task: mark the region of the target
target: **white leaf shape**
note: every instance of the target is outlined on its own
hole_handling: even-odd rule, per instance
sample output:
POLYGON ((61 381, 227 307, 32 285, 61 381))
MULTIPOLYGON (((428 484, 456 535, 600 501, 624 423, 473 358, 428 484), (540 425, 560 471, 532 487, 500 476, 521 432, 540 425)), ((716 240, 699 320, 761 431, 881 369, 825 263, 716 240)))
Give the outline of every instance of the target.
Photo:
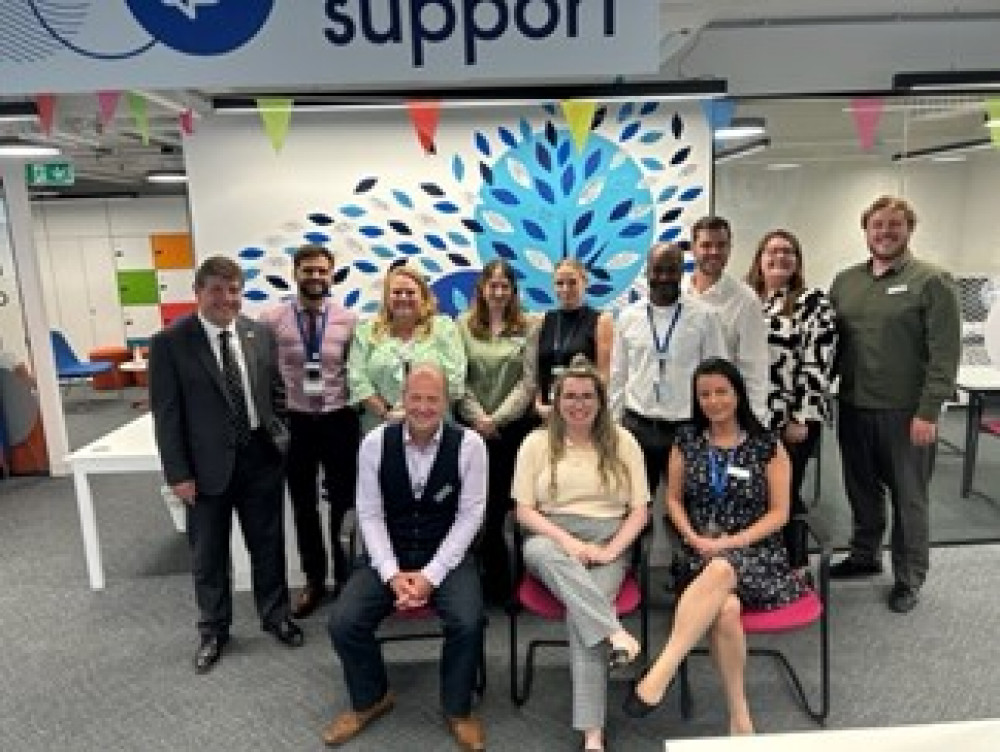
POLYGON ((390 210, 390 205, 385 201, 381 199, 376 197, 372 197, 369 202, 375 207, 382 211, 386 212, 390 210))
POLYGON ((350 250, 355 253, 361 253, 363 249, 362 244, 355 238, 350 237, 346 239, 345 243, 350 250))
POLYGON ((516 183, 529 190, 532 188, 532 180, 529 172, 523 163, 513 157, 507 158, 507 166, 511 176, 516 183))
POLYGON ((598 177, 587 183, 581 191, 578 201, 579 206, 584 206, 593 203, 601 194, 605 185, 605 179, 602 177, 598 177))
POLYGON ((609 171, 612 171, 623 165, 628 158, 628 154, 623 151, 616 152, 611 161, 609 167, 609 171))
POLYGON ((485 211, 482 216, 487 225, 497 232, 506 233, 512 233, 514 228, 506 217, 494 211, 485 211))
POLYGON ((624 251, 618 253, 609 260, 605 265, 605 269, 610 270, 616 270, 628 268, 641 258, 640 254, 630 251, 624 251))
POLYGON ((524 253, 529 262, 537 269, 543 272, 550 273, 554 271, 554 266, 550 258, 541 251, 534 248, 527 248, 524 253))
POLYGON ((300 232, 304 229, 304 225, 300 222, 296 220, 292 220, 286 222, 281 225, 281 229, 285 232, 291 233, 295 233, 300 232))
POLYGON ((681 177, 688 177, 696 173, 698 169, 698 165, 691 163, 687 163, 682 169, 679 173, 681 177))
POLYGON ((649 204, 638 204, 632 209, 628 215, 630 219, 637 220, 643 218, 651 212, 653 207, 649 204))
POLYGON ((437 226, 438 222, 436 217, 432 214, 428 213, 422 213, 417 215, 418 220, 425 226, 432 227, 437 226))
POLYGON ((354 225, 352 223, 342 222, 337 222, 333 227, 334 231, 340 233, 346 233, 354 229, 354 225))

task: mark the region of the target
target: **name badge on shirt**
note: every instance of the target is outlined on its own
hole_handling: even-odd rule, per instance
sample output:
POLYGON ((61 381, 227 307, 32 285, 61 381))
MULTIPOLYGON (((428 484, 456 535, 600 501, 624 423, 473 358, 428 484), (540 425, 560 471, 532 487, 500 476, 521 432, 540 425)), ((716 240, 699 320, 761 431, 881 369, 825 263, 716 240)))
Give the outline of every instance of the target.
POLYGON ((887 288, 887 294, 892 295, 901 293, 906 292, 908 288, 906 284, 902 284, 887 288))
POLYGON ((324 384, 321 364, 311 360, 304 365, 303 374, 303 392, 305 396, 314 397, 324 396, 324 384))
POLYGON ((740 480, 750 480, 750 471, 746 468, 735 466, 730 466, 727 470, 728 475, 740 480))
POLYGON ((434 494, 433 498, 436 503, 442 503, 453 490, 452 484, 446 484, 434 494))

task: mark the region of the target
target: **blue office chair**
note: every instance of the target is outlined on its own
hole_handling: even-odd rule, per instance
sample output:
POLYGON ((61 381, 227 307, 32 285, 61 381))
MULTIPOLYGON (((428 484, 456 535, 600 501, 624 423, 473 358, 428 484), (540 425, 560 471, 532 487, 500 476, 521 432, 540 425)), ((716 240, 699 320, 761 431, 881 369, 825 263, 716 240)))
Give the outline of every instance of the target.
POLYGON ((97 375, 107 373, 115 368, 115 363, 107 361, 97 361, 89 362, 80 360, 71 347, 63 334, 57 330, 50 330, 51 343, 58 377, 61 386, 69 386, 73 383, 83 380, 88 380, 97 375))

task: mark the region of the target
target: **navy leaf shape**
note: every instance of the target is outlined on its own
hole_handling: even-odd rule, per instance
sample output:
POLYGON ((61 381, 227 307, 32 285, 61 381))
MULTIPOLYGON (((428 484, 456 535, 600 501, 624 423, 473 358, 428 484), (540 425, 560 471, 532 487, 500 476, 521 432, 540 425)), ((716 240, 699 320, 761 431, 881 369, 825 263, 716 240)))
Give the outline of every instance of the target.
POLYGON ((558 146, 557 157, 560 166, 565 165, 571 154, 571 144, 569 140, 565 140, 558 146))
POLYGON ((429 245, 430 245, 437 250, 445 250, 447 246, 446 242, 439 236, 432 234, 425 234, 425 238, 429 245))
POLYGON ((362 259, 354 261, 355 268, 364 273, 371 274, 378 272, 378 266, 374 263, 370 261, 362 259))
POLYGON ((578 236, 582 234, 587 230, 591 223, 594 215, 593 211, 587 211, 578 218, 573 227, 573 235, 578 236))
POLYGON ((243 293, 244 298, 251 301, 262 301, 267 300, 269 296, 267 292, 257 289, 246 289, 243 293))
POLYGON ((671 120, 671 130, 675 139, 680 139, 683 133, 684 127, 684 123, 679 113, 675 113, 671 120))
POLYGON ((333 224, 334 220, 333 218, 326 214, 320 213, 313 213, 308 215, 309 221, 319 226, 327 226, 333 224))
POLYGON ((679 197, 679 201, 687 202, 692 201, 697 198, 702 194, 703 190, 701 187, 693 187, 682 192, 679 197))
POLYGON ((564 195, 568 195, 572 192, 575 182, 576 173, 573 164, 569 164, 563 173, 561 183, 562 188, 564 195))
POLYGON ((597 130, 604 121, 607 115, 607 106, 601 106, 595 110, 591 125, 591 130, 597 130))
POLYGON ((520 204, 520 201, 514 193, 507 189, 499 188, 491 191, 492 195, 499 202, 508 206, 515 206, 520 204))
POLYGON ((676 240, 680 235, 682 231, 682 227, 678 226, 669 228, 661 234, 659 240, 662 242, 670 242, 676 240))
POLYGON ((501 141, 511 148, 515 148, 519 145, 516 137, 509 129, 504 126, 500 126, 498 129, 498 133, 501 141))
POLYGON ((612 211, 609 216, 610 221, 617 221, 627 216, 633 205, 633 200, 627 200, 618 204, 612 211))
POLYGON ((548 142, 554 147, 557 145, 558 137, 556 129, 554 125, 551 121, 548 121, 545 126, 545 136, 548 142))
POLYGON ((658 109, 659 103, 654 100, 650 100, 643 104, 640 110, 640 115, 645 116, 651 115, 658 109))
POLYGON ((642 223, 634 223, 624 228, 619 234, 620 237, 627 238, 632 238, 637 237, 642 234, 648 229, 646 225, 642 223))
POLYGON ((332 280, 334 284, 340 284, 344 282, 347 278, 350 272, 350 266, 345 266, 337 271, 333 276, 332 280))
POLYGON ((663 214, 660 220, 663 223, 670 223, 676 221, 680 217, 683 212, 683 208, 675 208, 668 211, 663 214))
POLYGON ((587 286, 587 294, 593 296, 597 297, 605 295, 613 291, 614 287, 609 284, 600 283, 596 284, 592 284, 587 286))
POLYGON ((535 178, 535 187, 537 192, 544 200, 550 204, 554 204, 556 199, 555 194, 551 186, 547 182, 540 179, 541 178, 535 178))
POLYGON ((433 204, 434 208, 440 212, 447 214, 454 214, 459 212, 460 210, 458 206, 452 202, 448 201, 441 201, 433 204))
POLYGON ((600 267, 593 266, 588 268, 590 272, 593 277, 604 282, 610 282, 611 276, 609 272, 604 269, 600 267))
POLYGON ((377 183, 378 179, 374 177, 367 177, 358 182, 354 190, 355 194, 362 194, 372 189, 377 183))
POLYGON ((399 220, 393 220, 388 223, 389 227, 399 234, 406 235, 411 235, 412 232, 408 225, 399 220))
POLYGON ((396 247, 402 253, 408 255, 418 255, 421 251, 419 245, 409 242, 398 243, 396 247))
POLYGON ((550 103, 546 103, 543 107, 543 110, 551 116, 555 117, 556 113, 556 109, 554 104, 550 103))
POLYGON ((480 222, 472 218, 462 219, 462 224, 469 230, 474 233, 481 234, 484 232, 484 228, 480 222))
POLYGON ((353 290, 345 297, 343 305, 347 308, 351 308, 356 305, 361 295, 361 291, 362 290, 358 289, 353 290))
POLYGON ((465 256, 461 254, 457 253, 449 253, 448 257, 456 266, 463 267, 467 267, 471 266, 471 261, 465 256))
POLYGON ((398 268, 407 264, 407 258, 399 258, 390 263, 390 270, 398 268))
POLYGON ((536 160, 540 167, 549 173, 552 169, 552 165, 551 156, 547 148, 543 142, 539 141, 536 145, 536 160))
POLYGON ((368 238, 376 238, 384 235, 384 229, 377 226, 363 226, 359 228, 359 232, 364 236, 368 238))
POLYGON ((523 226, 528 235, 532 238, 539 241, 547 241, 547 235, 542 227, 537 223, 529 219, 523 219, 523 226))
POLYGON ((303 234, 306 241, 312 244, 323 244, 328 242, 331 240, 330 236, 325 233, 319 232, 310 232, 303 234))
POLYGON ((500 241, 493 241, 493 250, 502 258, 512 261, 517 260, 517 253, 512 247, 507 244, 500 241))
POLYGON ((671 159, 670 163, 675 166, 681 164, 687 160, 691 152, 691 147, 683 147, 675 152, 675 153, 671 159))
POLYGON ((266 275, 265 278, 270 285, 277 289, 282 291, 290 289, 290 285, 283 277, 276 275, 266 275))
POLYGON ((585 179, 588 180, 596 173, 600 166, 602 158, 602 154, 600 150, 596 149, 588 156, 585 164, 584 171, 585 179))
POLYGON ((491 150, 489 142, 485 135, 481 132, 477 131, 475 135, 475 141, 476 147, 484 156, 490 156, 491 150))
POLYGON ((480 173, 484 182, 488 185, 493 185, 494 179, 492 168, 486 162, 480 162, 480 173))
POLYGON ((529 287, 526 292, 531 299, 536 303, 545 306, 551 306, 554 302, 550 294, 545 290, 534 287, 529 287))
POLYGON ((592 235, 583 240, 577 248, 577 257, 585 257, 593 251, 597 241, 597 237, 592 235))
POLYGON ((620 142, 625 142, 631 140, 639 131, 641 127, 640 122, 636 121, 626 126, 622 131, 619 138, 620 142))
POLYGON ((445 195, 444 190, 434 183, 421 183, 420 186, 422 190, 430 196, 441 197, 445 195))

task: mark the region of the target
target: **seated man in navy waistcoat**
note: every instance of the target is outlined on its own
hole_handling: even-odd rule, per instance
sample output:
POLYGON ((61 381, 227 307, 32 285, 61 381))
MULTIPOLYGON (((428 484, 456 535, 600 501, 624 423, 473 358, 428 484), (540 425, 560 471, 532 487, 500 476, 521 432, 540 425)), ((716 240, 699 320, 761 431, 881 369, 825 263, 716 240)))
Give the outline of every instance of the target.
POLYGON ((404 422, 381 425, 366 436, 359 450, 356 509, 369 564, 354 571, 330 613, 329 632, 343 669, 352 709, 336 717, 323 732, 324 743, 334 747, 356 736, 366 725, 392 708, 394 700, 375 632, 382 620, 395 610, 405 610, 430 605, 439 613, 445 629, 440 674, 442 706, 451 731, 462 750, 485 749, 481 723, 470 711, 482 645, 484 618, 479 576, 469 550, 483 519, 487 487, 485 443, 476 433, 444 421, 447 405, 445 374, 435 365, 416 365, 406 379, 403 396, 404 422))

